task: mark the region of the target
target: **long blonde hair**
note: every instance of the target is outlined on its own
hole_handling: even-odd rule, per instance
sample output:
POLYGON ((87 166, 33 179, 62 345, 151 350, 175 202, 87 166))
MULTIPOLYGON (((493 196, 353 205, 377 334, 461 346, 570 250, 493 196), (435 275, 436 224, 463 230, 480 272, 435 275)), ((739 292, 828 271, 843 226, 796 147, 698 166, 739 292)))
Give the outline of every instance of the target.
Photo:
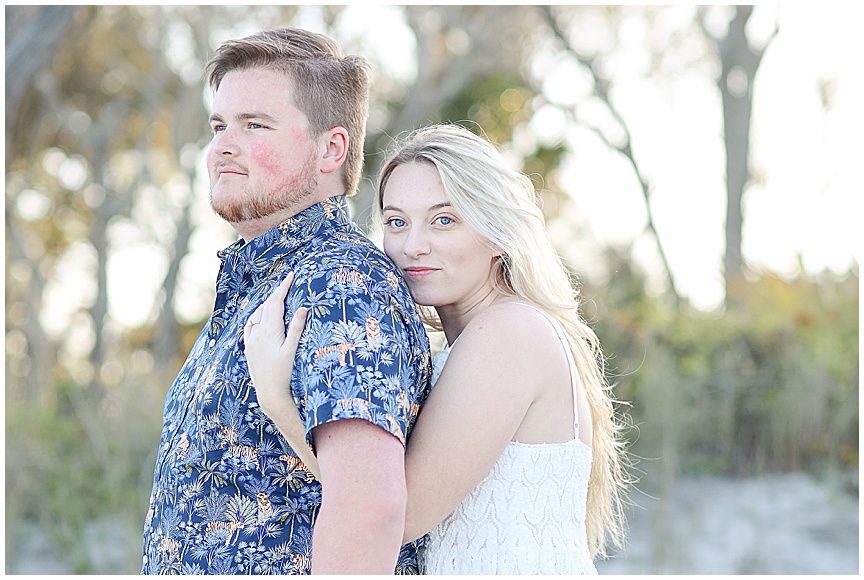
MULTIPOLYGON (((620 548, 624 534, 624 497, 629 483, 621 434, 622 423, 605 376, 605 361, 597 336, 579 314, 578 292, 545 230, 545 220, 532 182, 527 176, 513 169, 489 141, 458 125, 435 125, 415 131, 398 144, 379 175, 377 212, 382 210, 383 192, 394 169, 404 163, 429 163, 436 167, 449 200, 462 218, 489 244, 503 253, 492 270, 492 285, 504 295, 519 297, 542 307, 559 321, 565 332, 589 403, 593 426, 592 461, 587 506, 587 531, 591 556, 606 557, 606 536, 620 548)), ((424 308, 424 318, 436 328, 440 328, 432 311, 424 308)))

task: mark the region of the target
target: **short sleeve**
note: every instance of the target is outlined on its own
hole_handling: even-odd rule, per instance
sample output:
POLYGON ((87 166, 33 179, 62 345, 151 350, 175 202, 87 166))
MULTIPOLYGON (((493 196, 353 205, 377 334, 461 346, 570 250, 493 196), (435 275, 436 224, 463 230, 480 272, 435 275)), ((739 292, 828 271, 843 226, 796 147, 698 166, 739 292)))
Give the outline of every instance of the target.
POLYGON ((417 401, 416 352, 408 323, 396 299, 375 279, 375 273, 351 266, 350 262, 336 268, 316 270, 305 279, 295 281, 293 304, 310 308, 306 326, 298 351, 292 383, 292 389, 306 427, 307 441, 311 443, 311 429, 328 422, 346 419, 364 419, 398 438, 404 445, 417 401))

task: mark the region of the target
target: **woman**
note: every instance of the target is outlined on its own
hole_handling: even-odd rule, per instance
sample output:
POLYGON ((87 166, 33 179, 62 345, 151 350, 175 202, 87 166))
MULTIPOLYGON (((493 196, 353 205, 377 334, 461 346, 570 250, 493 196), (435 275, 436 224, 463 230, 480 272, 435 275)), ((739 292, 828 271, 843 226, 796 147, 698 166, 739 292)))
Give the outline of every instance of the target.
MULTIPOLYGON (((605 555, 605 536, 620 544, 622 529, 622 497, 626 481, 617 420, 604 378, 602 354, 595 334, 580 317, 571 282, 549 240, 531 179, 509 167, 492 144, 457 125, 441 125, 415 131, 387 162, 378 181, 378 205, 384 225, 384 250, 399 268, 430 326, 443 330, 447 343, 432 363, 434 387, 413 430, 406 449, 407 509, 404 542, 429 534, 422 570, 428 574, 576 573, 597 574, 592 558, 605 555)), ((262 408, 270 417, 292 417, 276 424, 313 473, 318 471, 289 389, 275 378, 289 376, 307 311, 299 308, 285 336, 283 307, 291 275, 251 319, 246 331, 247 358, 262 408)))

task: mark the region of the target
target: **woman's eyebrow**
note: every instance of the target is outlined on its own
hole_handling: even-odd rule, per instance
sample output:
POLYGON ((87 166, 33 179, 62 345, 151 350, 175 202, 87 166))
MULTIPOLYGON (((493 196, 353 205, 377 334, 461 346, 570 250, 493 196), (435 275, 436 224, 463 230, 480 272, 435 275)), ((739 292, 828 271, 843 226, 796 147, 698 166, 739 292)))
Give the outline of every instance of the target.
MULTIPOLYGON (((436 204, 429 207, 429 210, 435 210, 440 209, 446 207, 452 207, 452 205, 449 201, 436 204)), ((392 205, 388 205, 384 207, 383 206, 382 211, 401 211, 401 209, 392 205)))

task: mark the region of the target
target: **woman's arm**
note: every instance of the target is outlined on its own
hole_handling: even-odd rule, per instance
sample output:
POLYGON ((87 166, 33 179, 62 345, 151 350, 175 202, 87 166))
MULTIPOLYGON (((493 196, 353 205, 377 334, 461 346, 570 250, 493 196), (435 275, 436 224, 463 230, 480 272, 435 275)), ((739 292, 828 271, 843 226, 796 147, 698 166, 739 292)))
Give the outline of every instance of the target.
POLYGON ((422 536, 443 520, 487 475, 519 428, 542 383, 543 367, 549 365, 548 342, 542 339, 552 328, 524 307, 511 305, 494 305, 476 316, 462 333, 422 410, 408 442, 406 457, 406 477, 408 496, 404 541, 408 542, 422 536))
POLYGON ((266 300, 250 317, 244 329, 244 337, 248 367, 257 398, 262 410, 273 422, 306 467, 316 478, 320 478, 320 471, 317 459, 306 441, 306 432, 291 391, 290 383, 295 357, 308 312, 305 308, 298 308, 286 332, 284 324, 284 302, 294 277, 290 272, 283 281, 266 300))
MULTIPOLYGON (((409 542, 422 536, 443 520, 488 473, 515 434, 544 381, 543 374, 563 353, 557 351, 557 337, 551 343, 543 338, 552 330, 547 322, 524 307, 503 305, 489 308, 474 319, 462 333, 420 414, 407 443, 405 473, 408 498, 403 542, 409 542)), ((320 476, 318 462, 306 443, 305 432, 286 378, 290 376, 303 324, 297 312, 285 335, 283 318, 285 297, 290 281, 286 279, 261 308, 250 319, 253 329, 247 328, 247 359, 262 409, 274 422, 293 449, 316 477, 320 476)))

